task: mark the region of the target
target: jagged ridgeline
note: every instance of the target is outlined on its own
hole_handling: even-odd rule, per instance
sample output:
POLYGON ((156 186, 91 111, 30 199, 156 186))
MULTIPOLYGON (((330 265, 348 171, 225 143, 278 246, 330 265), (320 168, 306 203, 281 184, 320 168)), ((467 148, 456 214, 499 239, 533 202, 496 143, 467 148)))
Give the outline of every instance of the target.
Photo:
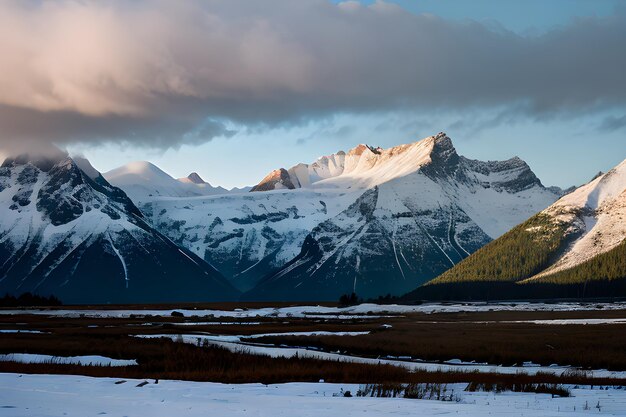
POLYGON ((196 174, 176 180, 150 163, 135 162, 101 175, 85 160, 75 160, 64 155, 40 160, 27 156, 7 159, 0 174, 0 292, 54 294, 66 302, 126 302, 235 300, 242 292, 245 300, 298 301, 337 300, 343 294, 355 292, 362 298, 404 294, 453 267, 485 245, 554 202, 562 194, 558 188, 545 188, 526 163, 517 157, 504 161, 477 161, 458 155, 450 138, 442 133, 415 142, 386 149, 365 145, 319 158, 315 162, 273 171, 250 191, 215 188, 196 174))
POLYGON ((544 187, 526 163, 517 157, 502 161, 477 161, 458 155, 449 136, 441 133, 416 142, 385 149, 361 144, 352 149, 321 157, 312 163, 274 170, 249 191, 206 196, 184 196, 174 182, 155 167, 144 163, 132 164, 103 175, 113 184, 127 191, 153 226, 178 244, 190 250, 220 271, 249 300, 337 300, 342 294, 355 292, 363 298, 403 294, 445 271, 487 243, 554 202, 561 194, 559 189, 544 187))
POLYGON ((626 160, 607 173, 596 177, 592 181, 562 198, 551 206, 484 247, 454 267, 406 297, 411 298, 500 298, 606 297, 626 297, 626 160))
POLYGON ((44 296, 54 295, 66 303, 111 303, 185 301, 202 301, 236 299, 238 293, 216 270, 187 249, 179 247, 148 224, 143 215, 123 191, 112 186, 83 159, 81 168, 72 158, 60 153, 38 157, 26 155, 6 159, 0 169, 0 293, 17 295, 28 292, 44 296))
POLYGON ((447 270, 509 228, 502 226, 515 218, 522 220, 533 213, 528 206, 537 207, 558 197, 554 192, 545 188, 524 162, 517 158, 506 161, 481 162, 458 156, 448 136, 441 134, 413 144, 386 149, 361 146, 345 154, 329 157, 312 168, 300 165, 282 172, 280 181, 264 179, 263 187, 318 183, 374 184, 342 212, 316 226, 305 239, 300 254, 275 272, 267 275, 251 290, 244 294, 245 299, 297 299, 312 300, 337 298, 337 293, 356 293, 365 298, 389 294, 399 295, 447 270), (329 161, 342 162, 339 166, 346 174, 319 180, 319 168, 329 165, 329 161), (387 181, 374 182, 386 175, 390 177, 387 181), (360 157, 357 163, 349 162, 356 156, 360 157), (404 174, 391 177, 390 172, 404 174))

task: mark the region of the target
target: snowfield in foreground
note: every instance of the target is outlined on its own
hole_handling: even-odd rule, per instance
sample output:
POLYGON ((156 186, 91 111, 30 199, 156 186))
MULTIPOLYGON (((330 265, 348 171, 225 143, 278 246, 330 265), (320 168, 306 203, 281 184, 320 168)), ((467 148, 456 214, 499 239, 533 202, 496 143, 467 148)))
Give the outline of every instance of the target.
POLYGON ((359 388, 356 384, 296 383, 272 385, 254 384, 224 384, 163 380, 138 387, 142 380, 128 380, 124 383, 117 383, 120 379, 57 375, 0 374, 0 416, 22 417, 27 416, 54 417, 59 416, 126 416, 130 417, 159 416, 261 416, 342 417, 367 415, 374 416, 402 416, 456 415, 483 417, 487 415, 506 416, 556 416, 589 415, 626 416, 626 390, 572 389, 572 398, 552 398, 547 394, 505 393, 501 394, 464 392, 465 384, 448 385, 448 389, 454 389, 459 401, 449 402, 395 398, 334 397, 333 395, 348 390, 354 394, 359 388))
POLYGON ((175 311, 181 313, 186 317, 205 317, 220 318, 224 317, 245 318, 265 317, 328 318, 349 319, 366 315, 371 318, 377 318, 387 315, 399 315, 415 313, 433 314, 438 313, 503 311, 580 311, 601 309, 608 310, 621 310, 626 309, 626 302, 602 303, 588 303, 566 302, 555 303, 507 302, 500 303, 476 302, 465 302, 461 303, 426 303, 418 305, 400 305, 396 304, 384 305, 366 303, 344 308, 316 306, 273 307, 228 310, 190 309, 142 310, 112 309, 105 310, 91 309, 47 309, 43 308, 31 309, 0 309, 0 315, 6 315, 28 314, 61 317, 84 317, 117 318, 155 316, 170 316, 175 311))
POLYGON ((19 353, 12 353, 10 354, 4 354, 0 355, 0 362, 7 361, 23 363, 27 363, 70 364, 90 366, 130 366, 137 365, 137 360, 132 360, 114 359, 97 355, 75 356, 70 357, 39 354, 19 353))

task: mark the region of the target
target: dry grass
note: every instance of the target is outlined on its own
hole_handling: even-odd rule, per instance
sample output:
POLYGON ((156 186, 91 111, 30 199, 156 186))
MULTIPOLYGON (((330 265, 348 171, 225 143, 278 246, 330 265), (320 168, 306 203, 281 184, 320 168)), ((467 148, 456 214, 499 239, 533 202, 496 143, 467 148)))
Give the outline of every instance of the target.
POLYGON ((430 372, 424 371, 410 372, 402 368, 385 365, 375 365, 318 360, 307 358, 271 358, 266 356, 232 352, 216 347, 200 347, 174 342, 168 339, 141 339, 125 336, 96 336, 92 335, 74 336, 21 334, 0 338, 0 353, 35 353, 59 356, 99 355, 120 359, 137 359, 138 366, 118 367, 63 365, 51 363, 37 364, 25 364, 9 362, 0 362, 0 372, 63 374, 76 374, 103 377, 171 379, 233 383, 256 382, 269 383, 292 382, 315 382, 321 379, 330 382, 355 383, 442 383, 473 382, 477 384, 523 385, 537 384, 626 385, 626 380, 606 378, 594 378, 583 372, 572 372, 564 376, 559 376, 549 373, 530 375, 522 373, 509 375, 472 372, 430 372))
POLYGON ((2 329, 35 329, 52 332, 48 334, 3 334, 0 338, 0 353, 36 353, 60 356, 99 355, 122 359, 137 359, 140 365, 133 367, 89 367, 70 365, 0 363, 1 372, 68 373, 126 378, 161 378, 227 382, 263 382, 316 381, 370 383, 435 383, 472 382, 488 384, 542 384, 623 385, 624 380, 594 379, 584 374, 574 374, 558 377, 551 374, 540 374, 536 376, 487 374, 460 372, 410 372, 396 367, 324 361, 302 358, 282 359, 236 353, 213 347, 204 348, 176 343, 169 340, 138 339, 128 335, 135 334, 210 332, 214 334, 244 334, 307 331, 372 331, 368 336, 276 337, 254 340, 260 342, 304 346, 316 346, 325 350, 375 357, 388 355, 405 356, 434 361, 458 359, 499 364, 520 364, 528 360, 546 365, 555 364, 626 370, 626 324, 586 326, 582 325, 551 326, 522 323, 506 323, 502 321, 575 318, 625 318, 626 312, 595 309, 587 312, 485 312, 481 313, 413 314, 407 316, 349 320, 293 318, 256 318, 242 321, 228 318, 204 319, 219 322, 231 321, 243 324, 220 325, 177 326, 190 318, 166 317, 111 319, 107 318, 70 318, 24 315, 0 317, 2 329), (380 324, 392 324, 392 329, 382 329, 380 324))
POLYGON ((395 381, 406 379, 407 371, 396 367, 355 364, 342 362, 330 362, 304 358, 272 358, 264 356, 236 353, 217 347, 203 348, 162 339, 140 339, 124 336, 74 336, 70 337, 53 335, 17 335, 0 339, 0 353, 36 353, 60 356, 100 355, 118 359, 136 359, 139 366, 119 367, 102 367, 50 364, 24 364, 8 362, 0 362, 0 372, 47 373, 81 374, 95 376, 106 376, 126 378, 154 378, 225 382, 233 383, 254 382, 272 383, 294 381, 318 381, 322 379, 334 382, 354 382, 374 380, 395 381))
MULTIPOLYGON (((521 364, 528 361, 544 365, 556 364, 577 366, 596 369, 626 370, 626 324, 588 325, 577 324, 565 325, 553 325, 522 323, 490 322, 495 319, 509 321, 557 318, 553 315, 497 313, 480 313, 475 315, 466 313, 461 317, 450 315, 440 315, 426 319, 422 316, 387 321, 394 327, 387 329, 378 328, 367 335, 346 337, 338 336, 289 336, 256 338, 259 343, 319 348, 326 351, 339 351, 351 354, 372 357, 387 356, 405 356, 430 361, 445 361, 453 359, 508 365, 521 364)), ((607 312, 605 316, 626 317, 624 313, 607 312)), ((569 318, 581 318, 578 312, 569 318)), ((559 313, 558 318, 567 317, 559 313)))

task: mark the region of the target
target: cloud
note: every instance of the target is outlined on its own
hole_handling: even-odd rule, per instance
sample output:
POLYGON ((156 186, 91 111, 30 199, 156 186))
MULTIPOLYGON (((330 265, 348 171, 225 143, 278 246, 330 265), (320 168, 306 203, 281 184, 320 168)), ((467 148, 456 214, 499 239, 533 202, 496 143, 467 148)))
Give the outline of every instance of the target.
POLYGON ((609 116, 604 119, 600 125, 600 129, 607 131, 613 131, 621 129, 626 127, 626 115, 619 117, 609 116))
POLYGON ((626 15, 619 13, 609 17, 580 19, 539 36, 524 36, 474 22, 447 21, 430 15, 415 15, 381 0, 367 7, 353 1, 336 4, 323 0, 270 0, 256 3, 245 0, 135 1, 7 0, 0 2, 0 144, 29 140, 60 143, 124 142, 164 149, 234 135, 236 125, 251 129, 301 123, 335 114, 401 110, 456 110, 510 106, 531 117, 573 116, 608 108, 626 106, 626 53, 626 15))
POLYGON ((354 135, 357 130, 355 126, 349 125, 335 125, 335 121, 326 119, 326 120, 321 121, 315 130, 307 135, 296 140, 296 144, 301 145, 312 140, 319 139, 331 139, 340 140, 354 135))

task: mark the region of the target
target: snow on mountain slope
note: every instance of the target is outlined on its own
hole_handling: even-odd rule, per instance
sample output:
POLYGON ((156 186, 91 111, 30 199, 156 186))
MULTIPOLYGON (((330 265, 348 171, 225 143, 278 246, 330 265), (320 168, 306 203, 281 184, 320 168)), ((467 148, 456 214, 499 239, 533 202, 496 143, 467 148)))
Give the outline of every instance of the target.
POLYGON ((616 167, 562 198, 548 208, 543 211, 557 221, 568 225, 566 233, 571 236, 576 236, 567 249, 553 265, 531 279, 535 279, 574 267, 614 248, 626 239, 626 159, 616 167))
POLYGON ((175 179, 150 162, 142 161, 136 161, 110 171, 103 174, 104 178, 111 184, 125 191, 133 201, 140 204, 153 197, 163 196, 168 197, 187 197, 220 194, 227 192, 223 187, 213 187, 196 175, 202 182, 193 181, 188 178, 181 180, 175 179))
MULTIPOLYGON (((417 142, 396 146, 388 149, 376 148, 361 144, 346 153, 342 151, 332 155, 322 157, 310 165, 299 164, 287 170, 282 168, 274 171, 264 178, 252 191, 260 191, 287 188, 312 188, 316 189, 331 188, 371 189, 375 186, 409 175, 432 163, 433 149, 436 144, 447 137, 443 132, 417 142)), ((486 162, 469 160, 458 156, 450 143, 447 150, 434 157, 445 157, 445 152, 451 152, 454 158, 463 158, 466 166, 471 167, 472 175, 480 182, 494 185, 497 189, 515 185, 509 182, 520 181, 524 183, 541 184, 523 161, 517 157, 507 161, 486 162)))
MULTIPOLYGON (((392 160, 375 163, 359 160, 360 168, 351 169, 352 174, 320 181, 346 184, 348 178, 363 186, 392 178, 369 189, 344 211, 315 227, 305 240, 300 254, 278 271, 265 277, 258 286, 243 296, 249 299, 280 300, 330 300, 354 291, 364 297, 404 293, 445 271, 497 236, 555 201, 559 196, 544 187, 524 162, 517 158, 501 162, 479 162, 458 156, 449 137, 440 134, 417 143, 394 148, 398 157, 398 171, 407 175, 394 176, 392 160), (418 169, 408 167, 412 160, 418 169)), ((377 155, 389 155, 393 153, 377 149, 377 155)))
POLYGON ((239 289, 248 290, 264 275, 278 268, 298 254, 305 237, 316 225, 341 211, 357 198, 358 193, 347 193, 330 190, 320 192, 309 190, 278 190, 265 193, 231 193, 224 195, 187 198, 155 198, 139 207, 156 228, 179 244, 186 247, 216 267, 239 289))
POLYGON ((95 169, 87 159, 83 157, 74 157, 72 158, 79 169, 83 171, 87 176, 93 180, 95 180, 100 177, 101 177, 101 173, 95 169))
MULTIPOLYGON (((228 190, 220 186, 214 187, 209 183, 203 180, 197 172, 193 172, 185 178, 179 178, 178 181, 184 184, 192 184, 199 188, 203 195, 223 194, 229 192, 228 190)), ((240 190, 234 187, 231 191, 236 192, 240 190)), ((195 190, 195 188, 191 187, 190 188, 195 190)))
MULTIPOLYGON (((309 263, 323 262, 316 276, 351 276, 350 285, 327 279, 329 291, 323 298, 335 299, 347 289, 354 288, 354 270, 366 271, 367 277, 357 282, 357 289, 379 291, 375 295, 401 292, 453 265, 481 246, 555 201, 558 196, 554 191, 544 188, 526 164, 518 158, 500 162, 473 161, 459 156, 445 133, 415 143, 384 149, 359 146, 348 152, 321 158, 312 165, 299 164, 289 170, 276 170, 254 188, 259 192, 187 197, 168 197, 163 193, 144 196, 135 202, 156 229, 215 266, 241 291, 252 290, 258 282, 278 272, 303 251, 309 234, 318 241, 324 241, 323 248, 309 263), (358 215, 357 200, 370 205, 371 216, 358 215), (391 278, 386 281, 372 274, 387 270, 391 278), (362 194, 375 191, 375 196, 362 194)), ((293 285, 285 284, 286 291, 300 296, 308 286, 301 284, 300 292, 292 291, 293 285)), ((320 292, 310 291, 312 297, 318 297, 320 292)), ((261 294, 251 291, 250 298, 261 294)))
POLYGON ((177 246, 146 223, 142 214, 122 190, 112 186, 83 159, 80 163, 88 172, 82 171, 74 160, 64 155, 49 157, 31 157, 23 155, 6 159, 0 170, 0 292, 17 294, 31 292, 44 295, 53 294, 65 302, 77 303, 195 301, 234 299, 238 295, 216 270, 190 252, 177 246))
POLYGON ((367 189, 395 178, 407 175, 429 161, 429 149, 431 144, 426 140, 387 149, 375 148, 362 144, 352 149, 347 153, 341 152, 320 158, 312 164, 299 164, 287 170, 283 168, 274 171, 264 178, 252 191, 265 191, 282 188, 356 188, 367 189))
POLYGON ((289 172, 283 168, 270 172, 259 184, 258 184, 251 189, 252 192, 257 191, 267 191, 284 189, 288 189, 301 188, 295 186, 291 180, 291 176, 289 172))

